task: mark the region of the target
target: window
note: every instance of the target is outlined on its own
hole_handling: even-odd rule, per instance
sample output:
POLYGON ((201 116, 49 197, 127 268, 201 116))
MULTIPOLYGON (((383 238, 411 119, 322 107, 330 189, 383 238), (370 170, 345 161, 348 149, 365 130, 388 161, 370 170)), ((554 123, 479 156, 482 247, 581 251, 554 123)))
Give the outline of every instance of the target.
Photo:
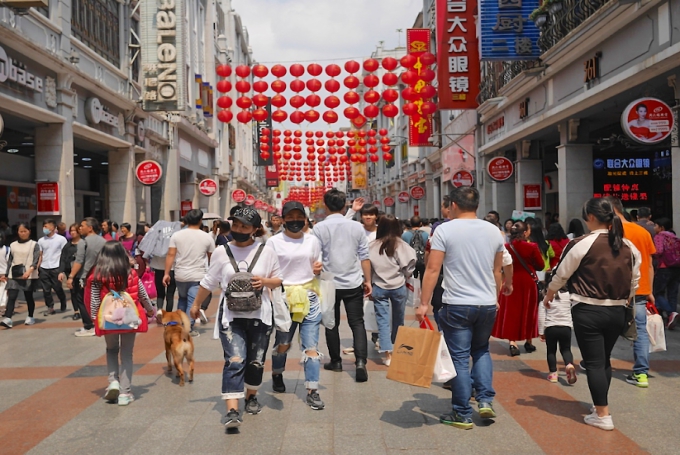
POLYGON ((115 0, 72 0, 72 31, 73 35, 104 58, 117 67, 120 67, 120 44, 119 35, 120 31, 119 16, 119 3, 115 0))

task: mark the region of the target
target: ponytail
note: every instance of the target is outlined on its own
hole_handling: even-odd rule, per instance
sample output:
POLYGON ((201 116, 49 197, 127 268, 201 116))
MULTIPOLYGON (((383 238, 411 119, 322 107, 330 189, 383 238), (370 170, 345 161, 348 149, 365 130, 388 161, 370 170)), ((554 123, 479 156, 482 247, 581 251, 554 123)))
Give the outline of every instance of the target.
POLYGON ((616 213, 614 209, 614 204, 607 198, 592 198, 585 203, 582 210, 583 220, 588 221, 588 215, 592 215, 601 223, 606 224, 609 230, 608 237, 608 243, 614 255, 617 255, 623 246, 623 225, 621 219, 616 213))
POLYGON ((617 254, 623 246, 623 225, 621 220, 619 216, 614 213, 613 216, 608 236, 609 244, 614 253, 617 254))

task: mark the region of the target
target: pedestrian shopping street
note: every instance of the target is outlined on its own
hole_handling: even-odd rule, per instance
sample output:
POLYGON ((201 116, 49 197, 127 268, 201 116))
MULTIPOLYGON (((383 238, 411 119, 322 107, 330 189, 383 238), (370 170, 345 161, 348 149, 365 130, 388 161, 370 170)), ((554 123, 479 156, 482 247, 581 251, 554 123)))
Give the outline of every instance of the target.
MULTIPOLYGON (((196 372, 194 383, 180 389, 177 379, 167 376, 161 326, 152 325, 147 333, 138 335, 134 353, 135 371, 132 390, 137 400, 127 407, 106 404, 102 398, 107 383, 104 339, 74 337, 72 333, 83 325, 71 319, 72 311, 47 317, 41 316, 44 307, 38 302, 36 326, 16 325, 12 330, 0 330, 0 454, 213 454, 236 453, 261 454, 430 454, 455 453, 514 454, 677 454, 677 432, 674 424, 680 420, 678 379, 680 370, 680 331, 667 331, 668 352, 651 354, 650 388, 643 390, 624 382, 632 364, 632 347, 621 338, 612 353, 613 377, 609 399, 616 430, 607 433, 582 423, 591 403, 584 373, 574 386, 568 386, 562 372, 559 385, 546 381, 545 345, 536 340, 538 351, 510 358, 506 343, 491 339, 497 418, 489 425, 482 424, 475 411, 473 431, 465 431, 439 424, 439 415, 450 410, 450 392, 435 383, 429 389, 414 387, 386 380, 386 368, 369 341, 369 382, 360 384, 354 382, 353 358, 344 354, 344 372, 336 373, 322 370, 320 393, 327 409, 313 412, 305 403, 304 374, 299 363, 300 352, 293 343, 284 375, 287 394, 274 394, 271 390, 271 356, 269 352, 263 385, 258 396, 265 409, 257 416, 245 415, 239 434, 226 434, 220 420, 225 411, 220 395, 222 352, 219 342, 211 338, 214 317, 208 325, 200 327, 201 336, 195 340, 196 372)), ((341 332, 343 347, 351 346, 351 333, 343 316, 341 332)), ((411 308, 407 310, 407 325, 416 325, 411 308)), ((319 350, 327 353, 323 334, 319 350)), ((581 359, 574 342, 575 360, 581 359)), ((209 314, 217 308, 214 297, 209 314)), ((20 316, 26 311, 25 304, 19 307, 20 316)))

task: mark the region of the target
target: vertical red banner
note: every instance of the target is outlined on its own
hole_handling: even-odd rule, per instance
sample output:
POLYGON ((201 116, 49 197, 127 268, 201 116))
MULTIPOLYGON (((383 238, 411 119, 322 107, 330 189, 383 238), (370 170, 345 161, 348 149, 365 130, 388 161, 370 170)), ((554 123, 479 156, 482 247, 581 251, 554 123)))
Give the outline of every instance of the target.
POLYGON ((59 193, 58 182, 40 182, 36 184, 37 202, 37 215, 47 216, 60 215, 59 193))
MULTIPOLYGON (((417 146, 433 146, 428 140, 432 134, 432 119, 431 115, 423 115, 421 109, 424 100, 420 99, 414 102, 418 107, 418 114, 410 116, 409 125, 409 146, 419 147, 417 146)), ((417 62, 413 69, 419 76, 424 67, 420 60, 420 56, 426 52, 430 52, 430 39, 431 35, 429 29, 407 29, 407 52, 417 58, 417 62)), ((419 92, 426 82, 419 77, 414 86, 414 91, 419 92)))
POLYGON ((474 109, 478 107, 477 98, 479 93, 480 75, 480 65, 478 41, 475 18, 477 16, 478 4, 477 0, 437 0, 436 11, 437 20, 438 68, 439 109, 474 109))

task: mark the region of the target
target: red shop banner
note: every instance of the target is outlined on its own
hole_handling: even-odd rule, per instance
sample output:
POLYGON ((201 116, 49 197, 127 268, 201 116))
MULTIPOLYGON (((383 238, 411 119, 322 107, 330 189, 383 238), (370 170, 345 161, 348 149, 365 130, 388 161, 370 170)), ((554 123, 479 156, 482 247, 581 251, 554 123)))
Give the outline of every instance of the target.
POLYGON ((512 175, 514 171, 514 166, 512 162, 507 158, 503 157, 495 157, 488 162, 487 167, 487 171, 490 177, 494 180, 498 182, 502 182, 508 180, 512 175))
POLYGON ((394 206, 395 202, 394 198, 387 196, 389 197, 385 197, 383 202, 384 202, 385 207, 390 207, 394 206))
POLYGON ((180 213, 183 218, 187 213, 193 209, 193 205, 192 201, 181 201, 180 213))
POLYGON ((478 0, 437 0, 436 9, 437 22, 438 66, 439 109, 474 109, 478 107, 476 99, 479 93, 480 75, 480 62, 475 18, 478 14, 478 0))
POLYGON ((232 192, 231 196, 233 201, 237 203, 240 203, 246 200, 247 194, 245 191, 240 189, 237 189, 232 192))
POLYGON ((403 191, 398 194, 398 201, 401 203, 408 203, 410 199, 410 197, 408 192, 403 191))
POLYGON ((425 189, 420 186, 416 186, 410 189, 410 195, 413 199, 418 200, 422 199, 425 195, 425 189))
POLYGON ((199 184, 199 192, 206 196, 212 196, 217 193, 218 186, 217 181, 208 178, 203 180, 199 184))
POLYGON ((244 204, 245 202, 245 205, 251 206, 255 204, 256 203, 256 199, 255 196, 248 194, 245 199, 244 204))
POLYGON ((44 216, 60 215, 59 193, 58 182, 40 182, 36 184, 37 202, 37 215, 44 216))
POLYGON ((273 165, 269 165, 265 167, 265 171, 266 187, 269 188, 275 188, 279 186, 279 174, 277 170, 277 165, 275 164, 273 165))
MULTIPOLYGON (((409 116, 409 146, 418 147, 429 147, 433 145, 428 140, 432 134, 432 115, 423 115, 421 110, 423 99, 414 102, 418 107, 418 114, 409 116)), ((418 72, 419 77, 423 65, 420 62, 420 56, 425 53, 430 51, 430 39, 431 33, 429 29, 407 29, 407 49, 409 54, 419 59, 414 67, 418 72)), ((425 82, 420 77, 415 86, 425 82)))
POLYGON ((152 160, 146 160, 141 162, 137 165, 135 173, 138 181, 144 185, 153 185, 157 183, 161 180, 162 176, 162 169, 161 165, 157 162, 152 160))
POLYGON ((539 210, 542 208, 541 199, 541 184, 527 184, 523 186, 524 210, 539 210))

